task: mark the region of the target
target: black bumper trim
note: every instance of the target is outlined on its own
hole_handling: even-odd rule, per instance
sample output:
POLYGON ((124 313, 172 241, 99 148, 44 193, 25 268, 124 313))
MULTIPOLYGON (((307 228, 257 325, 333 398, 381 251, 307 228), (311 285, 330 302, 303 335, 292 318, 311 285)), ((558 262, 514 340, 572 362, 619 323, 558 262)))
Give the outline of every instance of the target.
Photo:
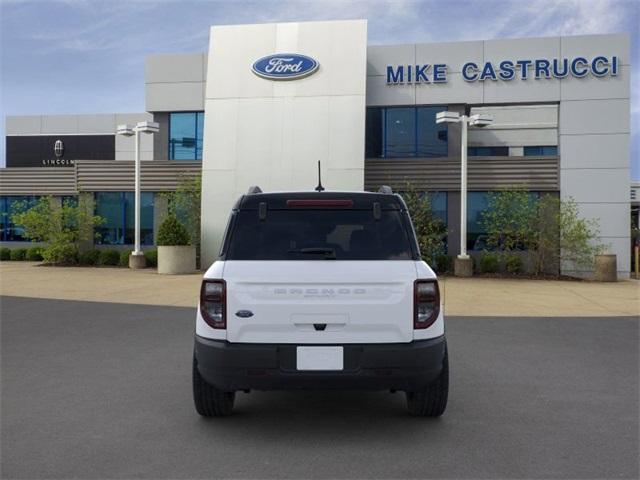
POLYGON ((438 376, 442 368, 446 346, 445 336, 401 344, 344 344, 344 369, 340 371, 297 371, 296 366, 296 344, 237 344, 195 336, 195 354, 198 371, 207 382, 223 391, 250 390, 336 389, 397 390, 418 391, 423 389, 438 376))

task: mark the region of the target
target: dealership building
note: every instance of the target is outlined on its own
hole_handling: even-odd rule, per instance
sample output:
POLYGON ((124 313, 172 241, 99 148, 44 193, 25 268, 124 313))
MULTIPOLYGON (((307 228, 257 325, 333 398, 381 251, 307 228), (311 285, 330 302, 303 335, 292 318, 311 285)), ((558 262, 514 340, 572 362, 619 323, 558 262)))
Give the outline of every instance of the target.
POLYGON ((481 213, 487 208, 488 192, 507 186, 526 187, 533 196, 548 193, 575 200, 583 217, 599 220, 601 240, 617 256, 619 277, 630 276, 630 43, 628 35, 595 35, 396 45, 367 45, 367 24, 365 20, 212 26, 208 53, 151 55, 145 64, 145 110, 138 114, 11 116, 6 118, 6 168, 0 170, 1 241, 8 246, 22 242, 20 226, 11 225, 10 210, 15 201, 50 195, 59 198, 87 195, 107 222, 101 226, 99 244, 125 247, 133 242, 133 138, 115 135, 117 124, 158 121, 160 133, 141 136, 142 182, 142 237, 144 246, 152 246, 158 224, 167 207, 161 192, 174 190, 182 177, 202 171, 202 257, 207 264, 215 260, 230 208, 254 184, 265 190, 311 190, 317 185, 317 162, 321 160, 323 185, 329 190, 377 190, 383 183, 400 192, 410 187, 430 194, 434 210, 448 226, 447 250, 452 255, 459 253, 461 130, 459 124, 435 123, 438 111, 491 115, 493 122, 485 128, 469 128, 467 249, 474 251, 482 247, 481 213))

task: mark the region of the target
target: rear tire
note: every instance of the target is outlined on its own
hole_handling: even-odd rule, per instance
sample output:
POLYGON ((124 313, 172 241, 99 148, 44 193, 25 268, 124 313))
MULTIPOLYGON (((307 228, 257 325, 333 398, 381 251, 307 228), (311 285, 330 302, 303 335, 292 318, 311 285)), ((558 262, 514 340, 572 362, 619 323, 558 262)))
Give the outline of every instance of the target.
POLYGON ((197 362, 194 355, 192 371, 193 397, 196 410, 201 416, 208 417, 218 417, 231 415, 233 408, 235 397, 235 392, 224 392, 207 383, 200 374, 197 367, 197 362))
POLYGON ((408 410, 411 416, 432 417, 437 417, 442 415, 446 409, 448 397, 449 378, 448 359, 448 354, 445 346, 445 353, 443 361, 443 366, 440 374, 425 390, 416 392, 406 392, 407 406, 408 410))

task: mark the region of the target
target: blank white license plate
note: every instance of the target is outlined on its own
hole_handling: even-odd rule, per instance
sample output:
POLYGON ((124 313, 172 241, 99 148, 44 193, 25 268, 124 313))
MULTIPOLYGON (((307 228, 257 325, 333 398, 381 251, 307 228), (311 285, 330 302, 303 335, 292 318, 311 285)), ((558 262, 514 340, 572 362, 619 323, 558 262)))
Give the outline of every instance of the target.
POLYGON ((343 361, 344 355, 342 346, 317 347, 315 346, 299 346, 297 349, 297 370, 343 370, 343 361))

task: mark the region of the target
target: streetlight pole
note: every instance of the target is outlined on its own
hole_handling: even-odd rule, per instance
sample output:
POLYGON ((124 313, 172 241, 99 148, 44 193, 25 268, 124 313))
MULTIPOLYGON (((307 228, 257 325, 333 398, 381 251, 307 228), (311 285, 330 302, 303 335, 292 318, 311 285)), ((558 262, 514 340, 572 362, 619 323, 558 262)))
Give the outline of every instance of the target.
POLYGON ((462 132, 461 137, 461 182, 460 197, 461 207, 460 214, 461 218, 460 233, 460 253, 458 258, 465 260, 469 259, 466 246, 467 230, 467 159, 468 149, 467 144, 468 119, 466 115, 462 115, 461 118, 461 128, 462 132))
POLYGON ((477 114, 469 116, 455 112, 443 111, 436 114, 436 123, 461 123, 461 168, 460 191, 460 252, 455 261, 455 274, 458 276, 472 276, 473 264, 467 252, 467 199, 468 131, 468 126, 484 127, 492 123, 492 119, 489 115, 477 114))
POLYGON ((134 249, 129 258, 129 267, 133 269, 144 268, 146 264, 145 258, 141 248, 140 221, 140 212, 141 208, 140 195, 141 172, 140 165, 140 133, 152 134, 159 132, 159 124, 155 122, 138 122, 135 126, 125 125, 118 125, 116 133, 126 137, 135 136, 134 141, 134 188, 135 192, 134 197, 134 249))

